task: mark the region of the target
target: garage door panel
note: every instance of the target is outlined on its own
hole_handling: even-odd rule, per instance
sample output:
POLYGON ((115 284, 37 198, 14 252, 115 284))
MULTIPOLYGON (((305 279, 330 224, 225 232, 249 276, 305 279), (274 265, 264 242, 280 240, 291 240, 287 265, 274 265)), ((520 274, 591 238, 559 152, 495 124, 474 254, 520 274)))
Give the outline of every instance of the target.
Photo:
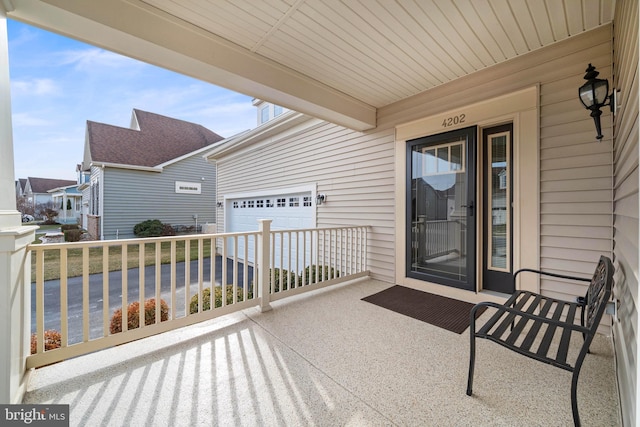
MULTIPOLYGON (((313 228, 315 224, 315 209, 312 202, 312 192, 274 194, 267 196, 254 197, 250 196, 226 200, 226 232, 245 232, 258 230, 259 225, 258 220, 263 219, 272 219, 271 230, 287 230, 313 228)), ((294 254, 302 244, 297 243, 293 237, 293 243, 289 244, 289 237, 285 235, 284 239, 277 238, 275 242, 274 260, 276 266, 289 269, 289 246, 294 254)), ((255 262, 254 242, 249 239, 248 255, 247 262, 251 263, 255 262)), ((238 239, 238 256, 240 260, 244 260, 244 239, 238 239)), ((228 253, 233 254, 234 246, 231 240, 228 253)), ((296 269, 295 260, 291 260, 292 268, 296 269)), ((308 250, 304 252, 310 252, 310 245, 308 250)))

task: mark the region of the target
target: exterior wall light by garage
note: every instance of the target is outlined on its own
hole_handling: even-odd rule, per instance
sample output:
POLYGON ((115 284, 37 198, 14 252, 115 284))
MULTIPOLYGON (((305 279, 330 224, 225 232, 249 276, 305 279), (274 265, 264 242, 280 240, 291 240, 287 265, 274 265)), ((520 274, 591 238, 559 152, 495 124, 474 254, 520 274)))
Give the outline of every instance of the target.
POLYGON ((219 201, 216 203, 216 205, 218 208, 222 208, 223 206, 223 202, 219 201))
POLYGON ((316 199, 316 203, 317 205, 321 205, 324 203, 326 203, 326 195, 322 193, 318 194, 317 193, 316 199))
POLYGON ((608 104, 613 113, 615 102, 611 102, 614 97, 615 91, 609 96, 609 82, 605 79, 598 79, 599 72, 590 63, 583 78, 588 81, 579 88, 579 98, 585 108, 591 111, 591 116, 594 120, 596 128, 597 134, 596 138, 600 141, 603 137, 601 130, 601 124, 600 117, 602 113, 600 109, 608 104))

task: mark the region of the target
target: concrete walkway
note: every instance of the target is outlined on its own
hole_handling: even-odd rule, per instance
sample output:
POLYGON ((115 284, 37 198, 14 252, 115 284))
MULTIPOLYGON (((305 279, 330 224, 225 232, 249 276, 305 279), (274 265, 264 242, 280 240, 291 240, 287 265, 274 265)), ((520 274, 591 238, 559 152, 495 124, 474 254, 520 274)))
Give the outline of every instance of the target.
MULTIPOLYGON (((70 403, 72 426, 234 426, 567 426, 571 425, 570 373, 526 358, 484 340, 478 342, 474 396, 465 395, 468 364, 468 331, 459 335, 361 301, 366 296, 391 286, 387 283, 366 279, 273 303, 274 310, 263 314, 253 309, 38 369, 33 373, 25 403, 70 403)), ((579 403, 583 426, 619 426, 619 410, 610 337, 598 336, 584 364, 579 386, 579 403)))

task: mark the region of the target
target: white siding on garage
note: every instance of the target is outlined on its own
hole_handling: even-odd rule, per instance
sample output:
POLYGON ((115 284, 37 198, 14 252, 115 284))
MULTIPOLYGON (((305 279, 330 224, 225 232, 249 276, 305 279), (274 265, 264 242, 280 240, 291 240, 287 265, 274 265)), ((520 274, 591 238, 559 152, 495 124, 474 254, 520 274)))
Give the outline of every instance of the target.
POLYGON ((638 117, 639 113, 638 84, 638 36, 639 14, 637 1, 616 1, 614 50, 615 78, 613 86, 619 90, 620 107, 615 119, 616 138, 614 149, 614 235, 615 249, 616 285, 614 289, 615 297, 620 302, 618 318, 623 320, 613 324, 616 361, 621 400, 623 423, 628 426, 637 425, 638 419, 637 411, 638 381, 638 270, 638 241, 639 203, 638 194, 639 178, 638 171, 639 145, 638 117))
MULTIPOLYGON (((241 196, 230 196, 225 199, 225 216, 227 220, 225 226, 225 232, 237 232, 256 231, 259 226, 258 220, 267 218, 272 220, 270 228, 274 230, 310 229, 315 227, 314 209, 315 205, 312 199, 313 189, 305 191, 283 189, 278 192, 259 194, 249 194, 241 196)), ((247 245, 246 257, 249 263, 255 263, 255 239, 247 239, 239 236, 237 254, 239 259, 244 260, 245 254, 245 245, 247 245)), ((290 269, 287 257, 281 260, 280 253, 288 253, 289 245, 286 239, 283 246, 280 237, 274 241, 275 246, 274 251, 274 264, 286 269, 290 269)), ((235 246, 234 239, 227 238, 228 255, 233 257, 235 246)), ((291 245, 291 250, 295 253, 297 245, 293 239, 291 245)))
MULTIPOLYGON (((244 150, 218 160, 219 174, 219 195, 305 184, 316 184, 318 192, 327 193, 328 203, 317 208, 317 226, 352 225, 371 225, 369 262, 373 277, 390 282, 395 281, 395 269, 404 267, 404 260, 395 260, 395 214, 404 212, 405 206, 395 206, 395 193, 404 189, 395 187, 395 126, 506 94, 539 84, 541 93, 540 142, 541 173, 540 194, 540 223, 541 241, 539 266, 559 272, 591 275, 599 254, 611 255, 612 205, 611 178, 612 174, 611 129, 605 116, 603 130, 608 137, 601 143, 595 143, 595 130, 592 120, 577 98, 577 89, 583 82, 584 71, 590 62, 594 63, 606 78, 611 74, 611 25, 598 29, 483 70, 379 110, 377 129, 365 132, 355 132, 332 124, 315 121, 310 128, 280 139, 269 138, 244 150)), ((543 280, 541 286, 544 293, 568 298, 584 293, 586 287, 570 285, 566 282, 543 280)))
POLYGON ((394 264, 394 197, 393 129, 366 133, 355 132, 332 124, 315 120, 310 120, 300 126, 300 130, 309 127, 301 134, 294 132, 292 136, 268 141, 254 145, 240 155, 232 155, 217 162, 219 180, 218 185, 219 197, 228 194, 309 185, 315 187, 317 192, 327 194, 327 202, 319 207, 313 204, 316 214, 318 228, 347 225, 367 225, 372 227, 369 236, 369 263, 373 277, 391 282, 395 273, 394 264))

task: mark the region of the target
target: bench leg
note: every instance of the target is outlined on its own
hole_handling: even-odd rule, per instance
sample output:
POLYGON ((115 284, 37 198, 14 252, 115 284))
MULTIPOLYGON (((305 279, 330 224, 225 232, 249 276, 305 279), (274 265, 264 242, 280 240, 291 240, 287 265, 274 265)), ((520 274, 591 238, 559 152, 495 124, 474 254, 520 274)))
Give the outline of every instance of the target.
POLYGON ((574 424, 575 427, 579 427, 581 425, 578 411, 577 396, 577 387, 578 381, 579 367, 578 370, 573 372, 572 378, 571 391, 571 398, 572 412, 574 424))
POLYGON ((475 356, 475 310, 472 310, 471 314, 470 323, 470 357, 468 378, 468 382, 466 394, 471 397, 472 393, 473 379, 474 374, 475 356))

